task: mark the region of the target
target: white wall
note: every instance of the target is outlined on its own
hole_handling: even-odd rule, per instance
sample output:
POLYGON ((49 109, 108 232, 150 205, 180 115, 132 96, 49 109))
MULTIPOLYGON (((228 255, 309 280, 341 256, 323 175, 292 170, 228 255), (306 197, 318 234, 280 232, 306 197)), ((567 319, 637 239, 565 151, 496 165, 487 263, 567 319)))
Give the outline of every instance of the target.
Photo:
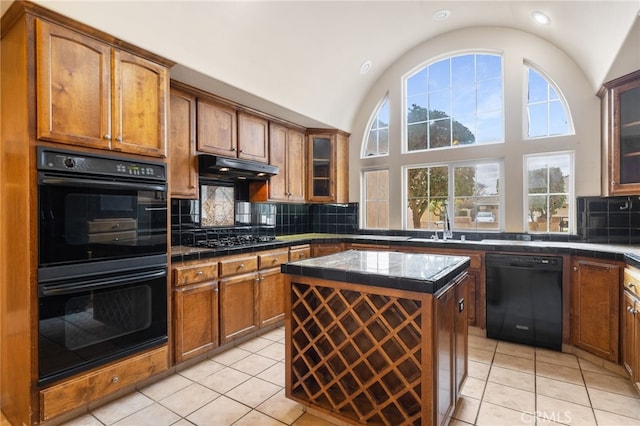
POLYGON ((401 165, 488 158, 503 158, 505 166, 505 205, 506 221, 503 231, 520 232, 524 229, 522 154, 529 153, 575 150, 576 169, 575 178, 575 194, 581 196, 600 195, 601 162, 600 139, 600 102, 582 71, 568 54, 536 36, 513 29, 498 27, 481 27, 451 32, 422 43, 399 58, 374 85, 358 109, 350 141, 350 201, 357 202, 360 198, 360 169, 386 165, 390 168, 390 229, 401 229, 402 200, 401 165), (420 65, 455 53, 473 51, 502 52, 504 74, 505 143, 422 153, 401 154, 402 76, 420 65), (575 135, 528 141, 524 140, 526 117, 526 76, 523 66, 524 60, 534 64, 554 81, 565 97, 573 119, 575 135), (360 159, 362 139, 370 116, 377 104, 388 91, 391 115, 389 124, 390 142, 390 157, 360 159))

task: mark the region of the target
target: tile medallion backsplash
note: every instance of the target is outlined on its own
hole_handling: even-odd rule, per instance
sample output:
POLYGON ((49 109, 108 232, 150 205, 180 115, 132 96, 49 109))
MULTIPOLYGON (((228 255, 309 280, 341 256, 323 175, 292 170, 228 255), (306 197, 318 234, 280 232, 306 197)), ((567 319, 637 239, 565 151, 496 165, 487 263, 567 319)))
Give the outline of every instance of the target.
POLYGON ((200 189, 201 197, 201 213, 200 218, 202 227, 217 226, 233 226, 235 222, 234 205, 235 207, 234 192, 234 187, 230 186, 206 185, 201 185, 200 189))

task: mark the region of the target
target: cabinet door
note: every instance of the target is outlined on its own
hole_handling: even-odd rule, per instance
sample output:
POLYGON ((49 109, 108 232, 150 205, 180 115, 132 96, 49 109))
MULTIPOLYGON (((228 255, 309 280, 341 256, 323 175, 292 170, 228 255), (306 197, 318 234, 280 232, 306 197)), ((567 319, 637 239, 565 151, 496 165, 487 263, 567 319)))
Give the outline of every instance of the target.
POLYGON ((269 199, 276 201, 288 201, 287 174, 288 169, 287 158, 288 132, 286 127, 271 122, 270 127, 270 138, 269 142, 270 158, 270 164, 279 167, 279 173, 269 179, 269 199))
POLYGON ((636 317, 640 315, 636 312, 636 304, 635 297, 630 294, 626 291, 623 292, 622 317, 622 326, 621 330, 622 334, 622 344, 621 361, 627 372, 634 382, 638 375, 637 366, 638 356, 636 334, 636 317))
POLYGON ((256 297, 257 273, 249 273, 221 280, 220 285, 220 319, 221 343, 226 343, 236 338, 254 331, 258 326, 256 307, 256 297))
POLYGON ((104 149, 110 149, 111 140, 111 48, 105 44, 57 25, 36 19, 36 64, 37 138, 64 143, 104 149))
POLYGON ((267 163, 269 160, 268 120, 242 112, 241 111, 238 115, 238 157, 245 159, 267 163))
POLYGON ((293 129, 288 129, 287 157, 287 177, 288 201, 305 202, 306 167, 305 154, 305 136, 303 133, 293 129))
POLYGON ((610 151, 609 155, 610 195, 635 195, 640 191, 640 141, 637 135, 640 134, 640 71, 618 79, 609 93, 609 115, 612 121, 609 125, 610 151))
POLYGON ((618 265, 577 259, 572 262, 571 301, 571 340, 574 345, 604 359, 618 363, 619 315, 620 268, 618 265))
POLYGON ((176 288, 174 292, 174 309, 175 359, 177 363, 187 359, 212 349, 219 345, 218 315, 218 283, 214 281, 176 288))
POLYGON ((473 305, 472 301, 468 298, 470 287, 474 284, 472 275, 466 275, 462 281, 456 285, 455 292, 455 347, 455 390, 456 394, 455 401, 460 394, 462 385, 467 376, 468 342, 468 312, 473 305))
POLYGON ((193 96, 172 90, 170 98, 170 121, 169 144, 170 191, 172 197, 181 198, 191 198, 196 199, 198 195, 198 185, 197 166, 195 152, 195 100, 193 96))
POLYGON ((285 282, 284 277, 279 268, 272 268, 272 269, 261 271, 259 275, 258 300, 258 315, 260 327, 268 326, 284 319, 285 303, 285 282))
POLYGON ((219 104, 198 99, 197 104, 197 150, 203 152, 220 155, 228 157, 237 157, 237 121, 236 112, 233 108, 219 104))
POLYGON ((436 425, 447 425, 452 416, 455 403, 455 309, 456 302, 455 293, 455 288, 452 287, 436 299, 435 308, 435 319, 436 371, 434 372, 437 381, 436 410, 436 425))
POLYGON ((334 185, 335 179, 334 148, 334 137, 327 135, 310 135, 309 138, 309 201, 318 202, 335 202, 335 190, 334 185))
POLYGON ((161 157, 166 157, 166 132, 168 85, 168 73, 165 67, 126 52, 114 51, 114 67, 113 118, 112 129, 115 140, 111 148, 124 152, 161 157))

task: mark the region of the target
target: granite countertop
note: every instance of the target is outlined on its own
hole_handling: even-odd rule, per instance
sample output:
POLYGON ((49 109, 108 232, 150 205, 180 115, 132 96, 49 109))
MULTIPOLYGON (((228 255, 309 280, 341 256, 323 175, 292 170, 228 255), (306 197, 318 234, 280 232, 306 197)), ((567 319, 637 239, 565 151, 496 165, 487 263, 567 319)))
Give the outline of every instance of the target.
POLYGON ((443 288, 454 278, 470 266, 470 258, 466 256, 457 256, 433 254, 419 254, 384 251, 366 251, 351 250, 339 253, 318 258, 310 258, 281 265, 282 273, 320 278, 329 280, 428 293, 434 293, 443 288))
POLYGON ((311 243, 343 243, 341 242, 372 244, 381 244, 395 246, 446 248, 462 250, 478 251, 501 251, 542 254, 565 254, 624 261, 640 269, 640 246, 617 244, 602 244, 578 242, 543 241, 529 241, 498 239, 470 240, 462 241, 458 239, 444 241, 406 236, 353 234, 336 234, 309 233, 284 236, 278 236, 276 240, 272 242, 221 250, 216 250, 183 246, 171 246, 172 261, 178 261, 202 259, 226 255, 245 253, 311 243))

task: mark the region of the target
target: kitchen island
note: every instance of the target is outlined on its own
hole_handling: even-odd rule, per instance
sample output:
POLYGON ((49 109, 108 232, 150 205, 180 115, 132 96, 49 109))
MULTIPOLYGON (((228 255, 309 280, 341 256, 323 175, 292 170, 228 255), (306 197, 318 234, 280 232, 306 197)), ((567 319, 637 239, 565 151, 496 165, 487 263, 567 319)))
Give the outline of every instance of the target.
POLYGON ((447 424, 451 418, 467 369, 467 322, 465 304, 470 257, 442 255, 350 250, 346 252, 284 264, 281 268, 286 275, 286 396, 339 421, 355 424, 414 425, 447 424))

